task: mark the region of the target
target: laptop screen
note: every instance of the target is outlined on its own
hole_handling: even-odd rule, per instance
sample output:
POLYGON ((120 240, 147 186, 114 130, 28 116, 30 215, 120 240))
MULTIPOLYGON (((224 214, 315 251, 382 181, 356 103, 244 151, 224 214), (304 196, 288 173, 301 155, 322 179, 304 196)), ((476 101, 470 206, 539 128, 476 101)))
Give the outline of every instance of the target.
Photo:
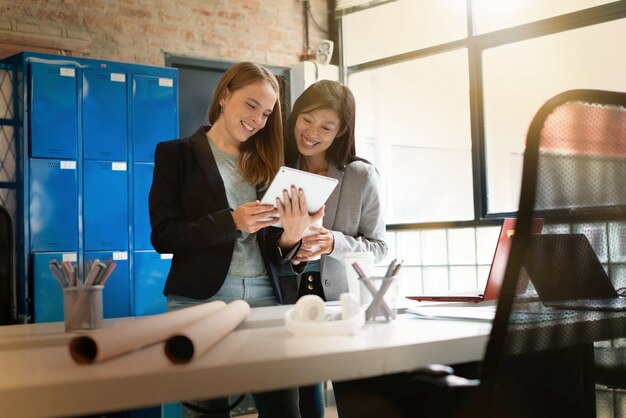
POLYGON ((539 296, 542 301, 552 301, 572 299, 595 298, 607 298, 616 297, 617 293, 585 234, 544 234, 531 236, 523 264, 539 296))
MULTIPOLYGON (((490 269, 485 290, 484 300, 493 300, 498 298, 501 288, 511 247, 511 238, 515 233, 515 218, 505 218, 503 222, 499 237, 494 254, 493 260, 490 269)), ((533 219, 531 229, 533 234, 540 234, 543 227, 544 220, 540 218, 533 219)), ((528 282, 518 284, 518 293, 524 293, 528 282)))

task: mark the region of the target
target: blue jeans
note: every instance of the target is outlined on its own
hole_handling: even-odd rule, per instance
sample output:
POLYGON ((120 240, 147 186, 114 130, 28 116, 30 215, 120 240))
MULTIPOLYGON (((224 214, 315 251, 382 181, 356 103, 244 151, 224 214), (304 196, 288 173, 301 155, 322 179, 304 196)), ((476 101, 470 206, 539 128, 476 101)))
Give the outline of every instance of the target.
MULTIPOLYGON (((218 292, 210 298, 202 300, 171 294, 167 296, 167 310, 172 311, 199 304, 218 300, 229 303, 235 300, 243 300, 249 303, 251 307, 274 306, 279 304, 269 280, 265 278, 252 278, 244 279, 227 276, 224 283, 218 292)), ((259 418, 300 418, 298 402, 298 388, 252 394, 259 418)), ((229 398, 219 398, 192 402, 191 403, 207 410, 227 409, 229 405, 229 398)), ((183 417, 220 417, 227 418, 231 416, 230 412, 224 411, 218 414, 200 415, 183 406, 183 417)))
POLYGON ((321 383, 309 386, 303 386, 299 387, 299 405, 301 416, 303 418, 324 418, 325 406, 323 395, 323 388, 321 383))
MULTIPOLYGON (((303 386, 299 388, 299 405, 302 418, 324 418, 325 407, 323 395, 323 388, 321 383, 308 386, 303 386)), ((281 266, 279 272, 281 275, 281 283, 285 292, 287 303, 295 303, 298 297, 301 297, 305 293, 312 293, 310 292, 302 292, 302 289, 306 289, 307 283, 300 283, 299 289, 297 286, 297 281, 296 277, 288 267, 281 266)), ((316 260, 308 262, 301 276, 303 281, 307 277, 307 273, 318 273, 319 278, 320 266, 320 261, 316 260)), ((314 293, 323 295, 323 290, 321 290, 321 283, 319 280, 314 285, 319 287, 319 291, 314 293)))
POLYGON ((251 278, 243 279, 230 276, 227 276, 222 286, 216 294, 208 299, 200 300, 177 295, 167 295, 167 310, 171 311, 199 304, 218 300, 227 303, 237 300, 244 300, 252 307, 275 306, 279 304, 268 278, 251 278))

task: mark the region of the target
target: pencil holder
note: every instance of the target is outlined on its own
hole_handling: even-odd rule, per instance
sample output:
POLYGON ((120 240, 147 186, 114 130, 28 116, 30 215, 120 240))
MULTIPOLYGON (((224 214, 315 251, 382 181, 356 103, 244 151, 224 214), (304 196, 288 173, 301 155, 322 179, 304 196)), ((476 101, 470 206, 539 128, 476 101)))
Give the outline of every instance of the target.
POLYGON ((360 292, 361 300, 361 304, 366 310, 366 317, 367 321, 380 319, 389 320, 395 319, 397 315, 398 299, 398 277, 392 276, 389 277, 375 276, 361 280, 361 287, 360 292))
POLYGON ((91 286, 75 286, 63 288, 63 300, 65 331, 67 332, 102 328, 103 322, 103 301, 102 294, 104 285, 93 285, 91 286))
MULTIPOLYGON (((373 276, 374 270, 375 257, 373 252, 352 252, 344 254, 344 262, 348 284, 348 292, 354 295, 357 299, 361 299, 361 285, 359 277, 353 266, 353 262, 357 262, 363 273, 368 276, 373 276)), ((367 291, 364 296, 364 299, 371 300, 371 295, 367 291)))

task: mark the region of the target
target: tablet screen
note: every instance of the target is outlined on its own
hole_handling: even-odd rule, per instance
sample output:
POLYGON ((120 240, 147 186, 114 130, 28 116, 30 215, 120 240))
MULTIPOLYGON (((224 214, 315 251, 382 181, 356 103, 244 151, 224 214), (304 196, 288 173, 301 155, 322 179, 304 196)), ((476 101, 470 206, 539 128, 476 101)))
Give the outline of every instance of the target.
MULTIPOLYGON (((310 213, 314 213, 322 207, 338 183, 337 179, 319 175, 296 169, 283 166, 279 168, 278 172, 261 200, 261 204, 276 206, 276 197, 283 201, 283 190, 287 190, 290 195, 292 185, 303 190, 307 201, 307 208, 310 213)), ((273 225, 274 226, 281 227, 280 223, 273 225)))

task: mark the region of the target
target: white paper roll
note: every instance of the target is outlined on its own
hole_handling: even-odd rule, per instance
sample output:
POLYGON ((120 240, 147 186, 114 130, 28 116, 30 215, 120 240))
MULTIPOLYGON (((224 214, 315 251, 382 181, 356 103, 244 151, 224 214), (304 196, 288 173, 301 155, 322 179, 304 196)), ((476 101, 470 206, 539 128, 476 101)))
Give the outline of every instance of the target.
POLYGON ((165 346, 165 354, 173 363, 180 364, 189 362, 195 356, 201 355, 216 344, 233 330, 249 316, 250 312, 250 307, 248 303, 242 300, 236 300, 211 315, 194 322, 185 327, 167 340, 165 346))
POLYGON ((295 305, 295 310, 297 319, 304 322, 320 322, 324 320, 325 314, 325 309, 323 300, 318 295, 305 295, 298 300, 295 305))
POLYGON ((219 310, 225 308, 226 304, 220 301, 216 301, 157 315, 143 317, 121 325, 117 325, 93 331, 81 336, 73 338, 70 342, 69 349, 71 357, 78 363, 87 364, 104 360, 165 340, 179 329, 202 318, 207 317, 219 310))

